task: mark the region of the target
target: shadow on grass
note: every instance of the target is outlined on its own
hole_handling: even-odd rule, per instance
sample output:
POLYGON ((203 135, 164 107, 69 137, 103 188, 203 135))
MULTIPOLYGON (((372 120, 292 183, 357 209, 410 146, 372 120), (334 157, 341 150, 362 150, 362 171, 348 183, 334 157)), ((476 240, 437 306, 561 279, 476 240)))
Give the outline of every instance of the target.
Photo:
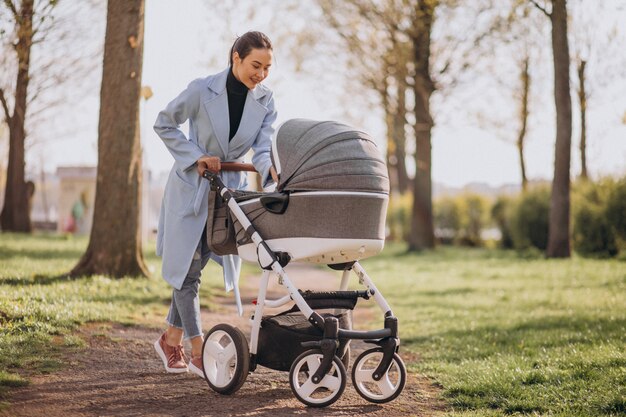
POLYGON ((79 281, 90 277, 76 277, 70 276, 68 271, 68 273, 57 275, 48 275, 38 274, 31 278, 6 278, 0 279, 0 285, 18 286, 25 285, 50 285, 62 282, 79 281))
POLYGON ((0 252, 0 260, 8 260, 14 258, 28 258, 36 260, 71 260, 73 259, 78 260, 84 252, 84 249, 72 249, 64 248, 60 250, 40 249, 15 249, 4 246, 0 252))
POLYGON ((597 343, 599 338, 617 340, 621 337, 626 326, 626 318, 609 319, 609 318, 559 316, 540 318, 526 321, 513 326, 486 326, 463 330, 452 330, 445 332, 403 339, 407 344, 416 344, 431 343, 434 339, 446 344, 451 341, 459 348, 453 350, 449 360, 483 359, 509 351, 514 352, 519 352, 522 345, 524 349, 551 348, 558 348, 573 344, 593 345, 597 343), (467 349, 467 347, 484 346, 480 349, 467 349))

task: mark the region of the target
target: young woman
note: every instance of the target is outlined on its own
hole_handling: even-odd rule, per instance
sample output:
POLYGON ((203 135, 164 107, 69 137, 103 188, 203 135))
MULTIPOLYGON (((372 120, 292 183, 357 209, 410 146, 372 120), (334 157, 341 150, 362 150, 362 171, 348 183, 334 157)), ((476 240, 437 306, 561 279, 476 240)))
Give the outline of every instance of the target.
MULTIPOLYGON (((157 238, 157 254, 163 258, 162 273, 164 279, 174 287, 171 305, 167 318, 168 328, 154 345, 168 372, 175 373, 191 371, 202 377, 202 334, 198 290, 202 270, 211 257, 222 264, 220 257, 212 255, 203 236, 208 214, 208 181, 201 177, 204 169, 219 173, 222 161, 240 161, 251 148, 254 152, 252 162, 262 178, 264 187, 277 179, 270 160, 272 126, 277 117, 272 92, 261 83, 268 75, 272 62, 273 53, 271 41, 261 32, 247 32, 236 40, 231 48, 228 68, 220 73, 194 81, 158 115, 154 128, 174 158, 174 164, 169 175, 161 208, 157 238), (192 347, 191 358, 187 365, 182 343, 184 337, 189 339, 192 347), (189 120, 189 138, 180 129, 180 125, 189 120)), ((221 172, 221 178, 228 188, 242 189, 246 187, 246 176, 238 172, 221 172)), ((238 273, 239 259, 223 259, 224 274, 238 273)))

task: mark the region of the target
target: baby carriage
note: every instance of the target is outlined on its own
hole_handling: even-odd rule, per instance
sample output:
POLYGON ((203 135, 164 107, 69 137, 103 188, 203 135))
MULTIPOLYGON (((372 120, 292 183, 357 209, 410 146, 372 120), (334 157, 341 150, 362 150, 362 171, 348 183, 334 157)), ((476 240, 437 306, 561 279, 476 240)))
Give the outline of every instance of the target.
POLYGON ((346 386, 351 340, 359 339, 372 346, 354 360, 351 376, 354 387, 363 398, 374 403, 385 403, 397 397, 403 389, 406 379, 406 368, 397 353, 399 347, 398 322, 387 302, 358 261, 378 253, 383 249, 389 185, 385 163, 370 136, 339 123, 295 119, 284 123, 279 130, 272 149, 272 161, 279 175, 276 192, 266 193, 234 191, 227 189, 218 176, 207 171, 203 174, 211 183, 207 237, 211 249, 218 254, 237 254, 244 260, 258 263, 263 272, 253 315, 250 343, 239 328, 223 323, 216 325, 207 333, 203 347, 204 376, 210 387, 220 394, 231 394, 237 391, 257 365, 288 372, 292 393, 304 404, 314 407, 329 406, 341 396, 346 386), (318 292, 300 290, 292 283, 284 269, 288 263, 295 261, 322 264, 343 272, 338 290, 318 292), (384 314, 384 327, 375 331, 352 330, 351 312, 358 299, 374 299, 384 314), (287 294, 279 299, 266 299, 268 282, 273 273, 287 294), (279 307, 292 303, 292 308, 276 315, 263 316, 265 307, 279 307), (364 290, 348 291, 350 272, 355 273, 364 290))

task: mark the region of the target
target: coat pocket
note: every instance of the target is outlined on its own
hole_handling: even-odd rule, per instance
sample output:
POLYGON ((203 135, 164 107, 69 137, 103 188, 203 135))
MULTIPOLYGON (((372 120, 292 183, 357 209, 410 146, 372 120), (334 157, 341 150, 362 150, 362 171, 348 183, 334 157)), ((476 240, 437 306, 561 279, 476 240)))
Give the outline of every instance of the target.
POLYGON ((176 170, 170 178, 166 187, 165 200, 166 209, 171 213, 180 216, 185 216, 193 212, 193 203, 197 191, 195 186, 189 183, 181 177, 179 173, 176 170))

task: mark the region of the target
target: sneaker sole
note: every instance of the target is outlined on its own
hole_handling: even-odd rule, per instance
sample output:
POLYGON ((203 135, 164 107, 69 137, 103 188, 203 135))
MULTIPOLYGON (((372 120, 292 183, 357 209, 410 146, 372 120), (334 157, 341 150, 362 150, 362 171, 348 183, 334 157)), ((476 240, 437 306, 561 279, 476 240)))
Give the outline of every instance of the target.
POLYGON ((192 363, 189 363, 188 368, 190 372, 195 374, 203 378, 205 377, 204 374, 203 370, 197 367, 192 363))
POLYGON ((159 357, 163 362, 165 369, 168 373, 183 373, 188 372, 188 368, 171 368, 167 366, 167 359, 165 354, 160 345, 159 340, 158 340, 154 343, 154 347, 159 357))

